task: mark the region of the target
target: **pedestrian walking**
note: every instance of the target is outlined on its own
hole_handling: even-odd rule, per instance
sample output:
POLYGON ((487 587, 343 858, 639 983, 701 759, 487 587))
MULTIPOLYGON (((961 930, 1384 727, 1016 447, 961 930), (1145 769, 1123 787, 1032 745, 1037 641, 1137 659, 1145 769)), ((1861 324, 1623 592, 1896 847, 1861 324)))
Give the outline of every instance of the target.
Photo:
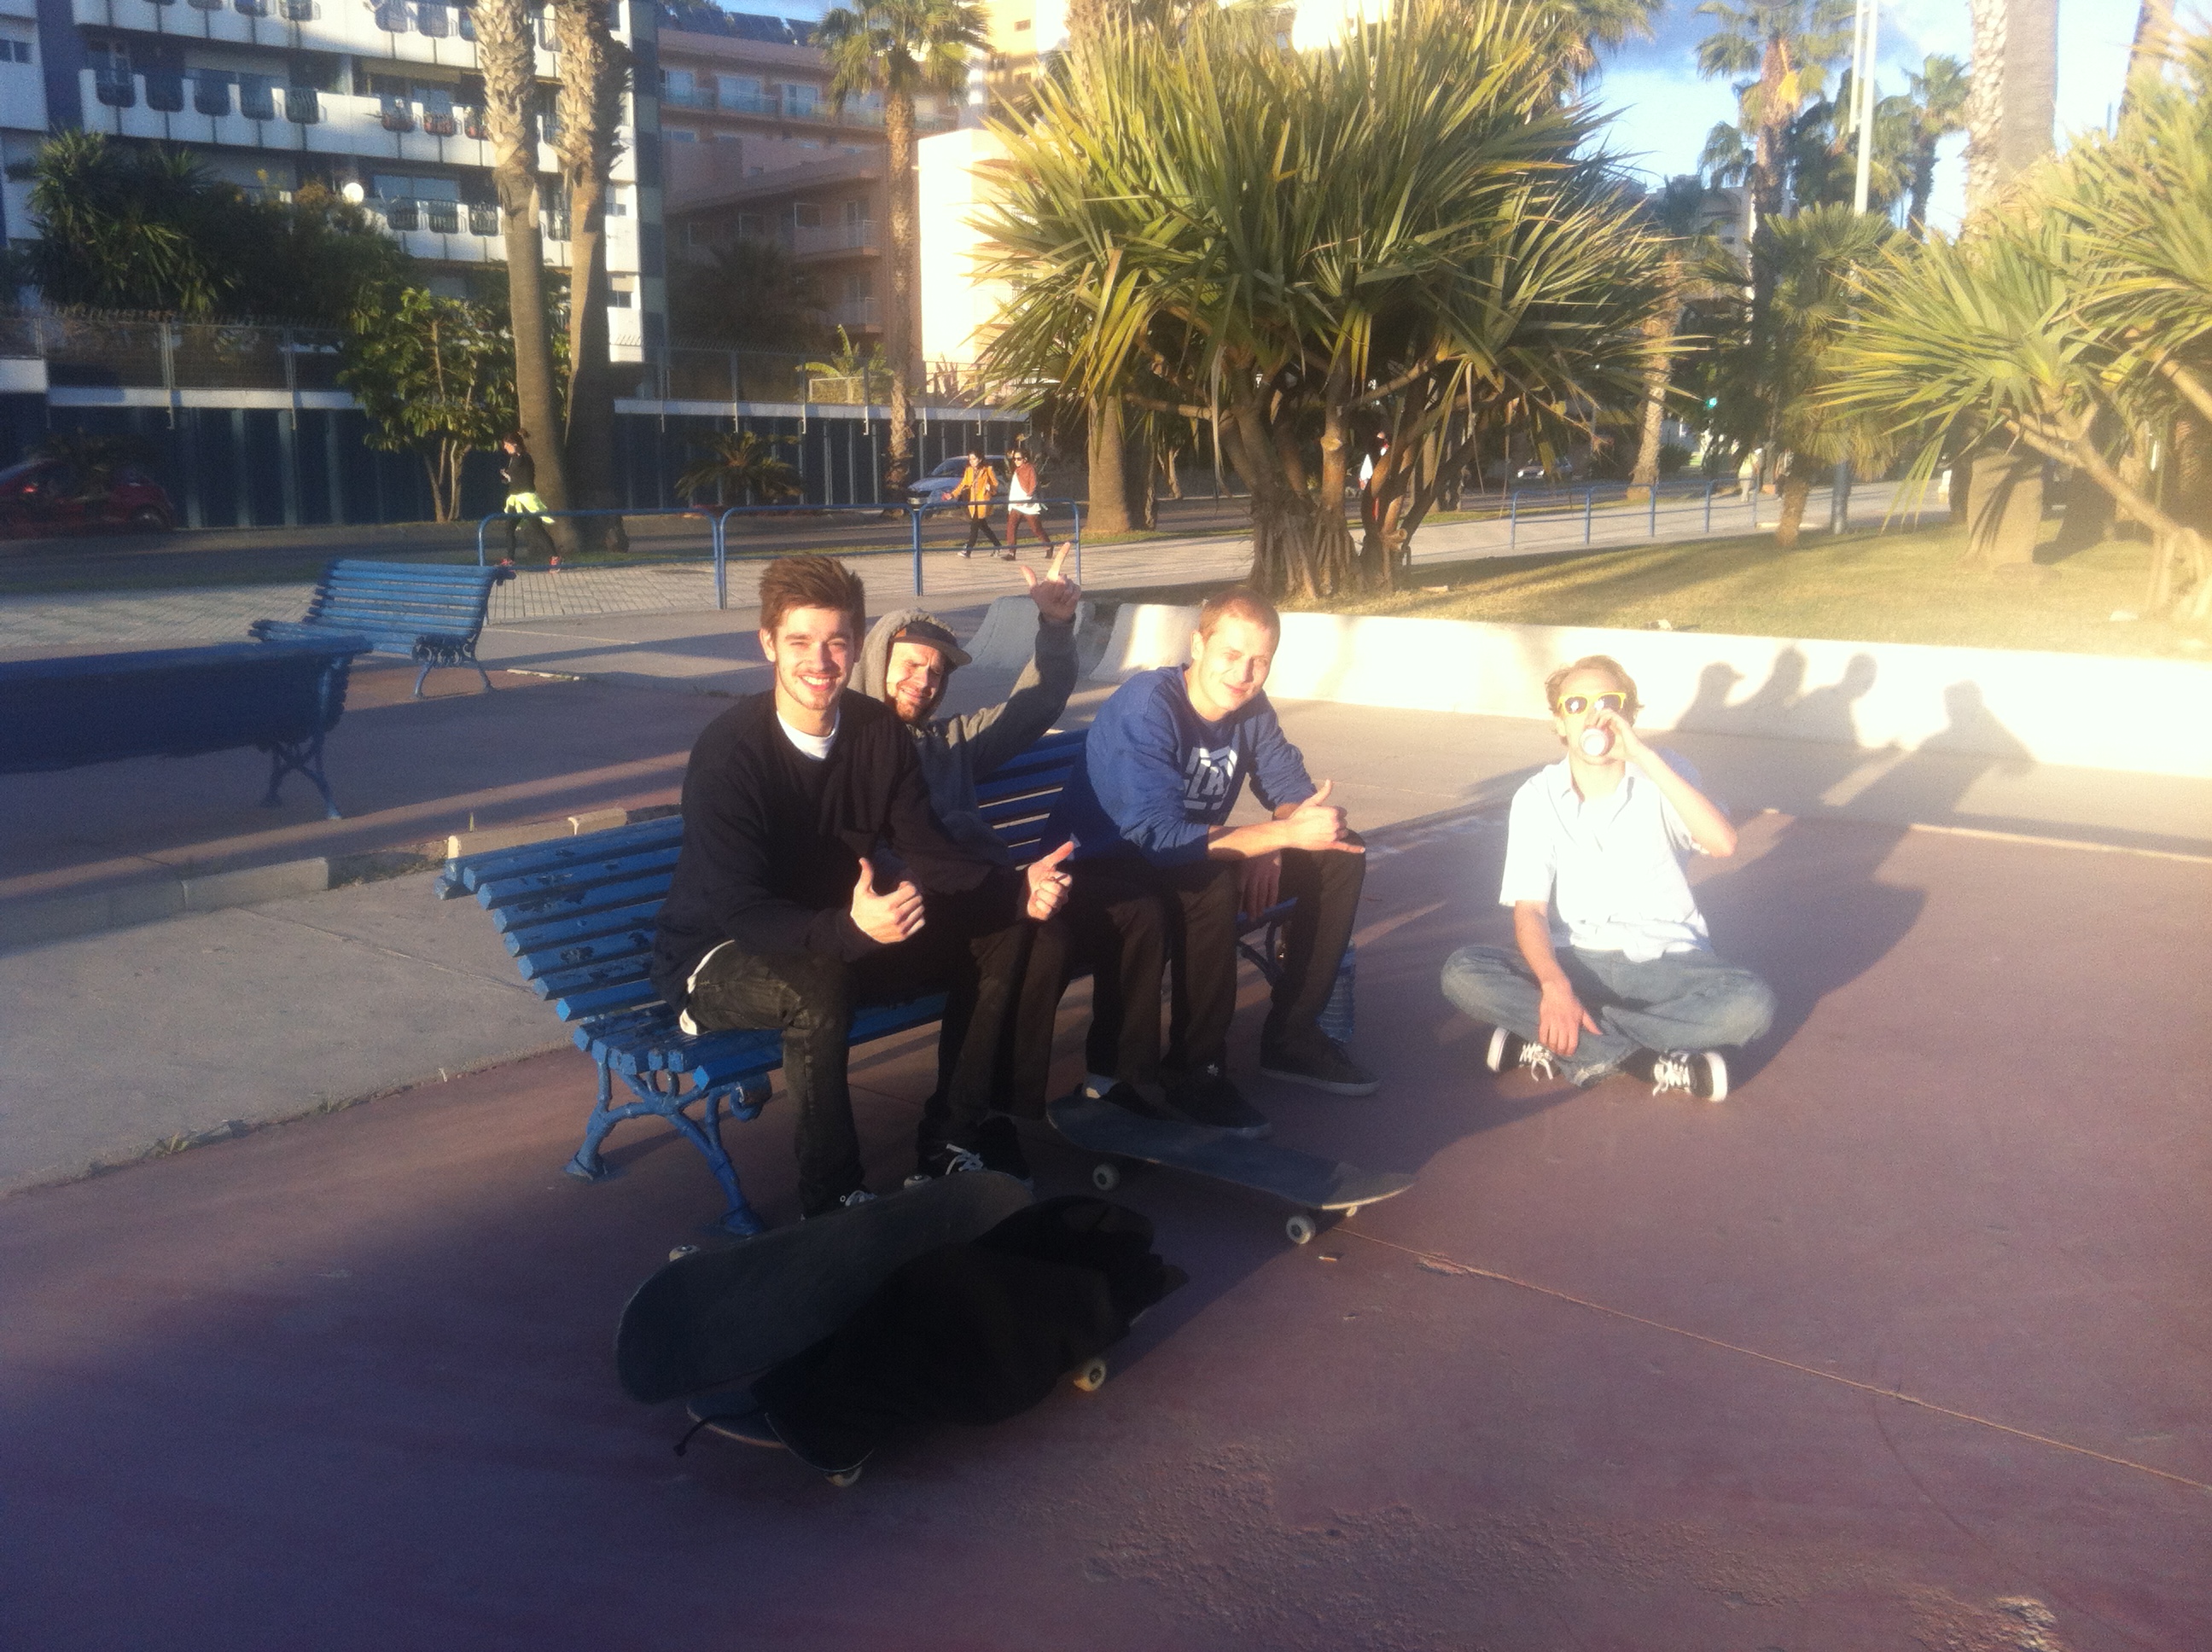
POLYGON ((1006 546, 1000 559, 1012 561, 1018 559, 1019 536, 1024 522, 1035 532, 1042 553, 1048 556, 1052 549, 1042 524, 1042 506, 1036 501, 1039 478, 1034 461, 1025 449, 1017 447, 1013 456, 1012 473, 1008 489, 1008 525, 1006 546))
POLYGON ((535 465, 520 432, 514 432, 502 438, 501 445, 507 456, 501 472, 507 491, 501 508, 507 516, 507 550, 509 559, 514 556, 519 532, 527 530, 541 542, 544 551, 550 557, 553 550, 547 506, 535 490, 535 465))
POLYGON ((980 446, 970 449, 960 479, 951 497, 968 501, 967 513, 969 524, 967 541, 959 553, 963 559, 969 557, 980 537, 983 542, 997 549, 1000 544, 989 522, 991 502, 995 498, 1000 477, 980 446))

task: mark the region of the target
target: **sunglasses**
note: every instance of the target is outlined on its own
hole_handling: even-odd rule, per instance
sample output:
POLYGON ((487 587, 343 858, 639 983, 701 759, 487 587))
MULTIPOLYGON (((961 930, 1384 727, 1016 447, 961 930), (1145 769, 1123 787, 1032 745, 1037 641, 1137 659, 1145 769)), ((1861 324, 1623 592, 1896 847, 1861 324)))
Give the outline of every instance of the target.
POLYGON ((1624 714, 1627 701, 1627 694, 1619 691, 1608 691, 1594 696, 1574 695, 1564 696, 1558 702, 1558 710, 1568 715, 1579 715, 1595 706, 1619 714, 1624 714))

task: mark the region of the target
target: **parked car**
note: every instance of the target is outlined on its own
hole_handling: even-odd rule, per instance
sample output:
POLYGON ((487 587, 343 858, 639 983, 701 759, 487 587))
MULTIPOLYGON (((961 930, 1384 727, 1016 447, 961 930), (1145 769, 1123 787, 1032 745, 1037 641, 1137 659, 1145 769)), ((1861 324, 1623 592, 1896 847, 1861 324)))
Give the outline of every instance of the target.
POLYGON ((164 488, 143 469, 132 465, 114 465, 102 477, 66 459, 30 459, 0 470, 0 533, 17 538, 121 531, 168 532, 175 527, 176 512, 164 488))
MULTIPOLYGON (((966 457, 963 455, 944 459, 922 477, 909 484, 907 490, 910 500, 918 506, 945 503, 957 488, 966 466, 966 457)), ((1004 454, 988 454, 987 460, 998 477, 995 497, 1003 501, 1012 473, 1012 460, 1004 454)))
POLYGON ((1574 472, 1572 465, 1564 462, 1549 471, 1540 463, 1521 465, 1511 472, 1511 481, 1516 484, 1541 485, 1547 483, 1562 483, 1573 480, 1574 472))

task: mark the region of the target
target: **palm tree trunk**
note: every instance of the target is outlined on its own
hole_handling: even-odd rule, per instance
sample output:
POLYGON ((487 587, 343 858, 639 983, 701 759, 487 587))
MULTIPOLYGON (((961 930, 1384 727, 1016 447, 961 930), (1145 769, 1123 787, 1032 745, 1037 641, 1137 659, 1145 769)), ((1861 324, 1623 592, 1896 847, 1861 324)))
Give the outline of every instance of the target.
POLYGON ((2007 184, 2050 155, 2054 148, 2057 40, 2057 0, 2008 0, 2002 98, 2000 185, 2007 184))
MULTIPOLYGON (((485 118, 490 133, 507 272, 510 322, 514 345, 518 423, 536 467, 537 490, 554 512, 570 509, 571 501, 546 309, 533 106, 536 96, 534 40, 532 27, 520 0, 479 0, 475 10, 479 60, 485 82, 485 118)), ((565 518, 554 523, 555 543, 573 550, 574 536, 565 518)))
POLYGON ((1645 324, 1645 337, 1658 352, 1648 359, 1645 372, 1644 396, 1638 452, 1626 497, 1634 502, 1645 500, 1659 478, 1666 393, 1671 377, 1672 342, 1680 319, 1680 306, 1670 303, 1662 312, 1654 314, 1645 324))
POLYGON ((918 283, 918 252, 914 99, 894 82, 885 95, 890 257, 889 272, 890 289, 884 321, 886 353, 890 368, 890 450, 889 478, 899 491, 916 476, 911 405, 915 379, 915 303, 918 283))
POLYGON ((1961 117, 1967 136, 1965 211, 1969 217, 1991 205, 2001 179, 2001 141, 2004 115, 2004 76, 2008 0, 1968 0, 1972 38, 1968 95, 1961 117))
MULTIPOLYGON (((611 173, 629 66, 628 54, 613 38, 609 0, 556 0, 556 19, 561 46, 560 152, 566 176, 571 231, 568 397, 565 439, 577 506, 605 511, 619 506, 616 490, 614 387, 609 347, 605 219, 611 173)), ((578 523, 580 543, 594 550, 624 550, 629 547, 620 517, 591 518, 578 523)))
POLYGON ((2149 87, 2154 87, 2164 72, 2173 33, 2173 0, 2142 0, 2130 57, 2127 84, 2122 104, 2124 112, 2131 107, 2149 87))
POLYGON ((1089 410, 1086 459, 1090 531, 1097 535, 1119 535, 1130 531, 1123 424, 1123 409, 1119 398, 1108 398, 1089 410))
POLYGON ((1907 225, 1909 234, 1915 241, 1923 241, 1926 234, 1926 216, 1931 194, 1936 157, 1936 141, 1931 137, 1923 137, 1915 146, 1910 207, 1907 225))
POLYGON ((1802 454, 1790 454, 1788 470, 1780 491, 1780 513, 1775 531, 1776 547, 1786 550, 1795 550, 1798 543, 1811 484, 1812 465, 1802 454))

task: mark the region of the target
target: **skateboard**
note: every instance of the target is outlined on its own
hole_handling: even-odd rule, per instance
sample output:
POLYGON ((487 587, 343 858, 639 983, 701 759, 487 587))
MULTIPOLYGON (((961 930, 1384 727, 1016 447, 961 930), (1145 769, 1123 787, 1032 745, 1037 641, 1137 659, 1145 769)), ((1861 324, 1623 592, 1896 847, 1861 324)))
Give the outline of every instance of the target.
POLYGON ((1180 1121, 1151 1120, 1103 1100, 1072 1095, 1048 1103, 1048 1119, 1065 1140, 1103 1156, 1093 1169, 1092 1181, 1102 1193, 1118 1186, 1124 1161, 1164 1165, 1262 1193, 1302 1208, 1286 1220, 1285 1231, 1293 1242, 1303 1245, 1316 1236, 1322 1213, 1354 1214, 1363 1206, 1400 1194, 1414 1183, 1411 1175, 1378 1172, 1180 1121))
MULTIPOLYGON (((773 1449, 789 1449, 770 1424, 749 1387, 739 1387, 696 1396, 688 1402, 687 1411, 694 1424, 692 1434, 703 1430, 739 1443, 773 1449)), ((1095 1356, 1068 1374, 1068 1381, 1079 1393, 1095 1393, 1104 1384, 1109 1368, 1103 1357, 1095 1356)), ((819 1473, 834 1486, 847 1488, 860 1479, 864 1461, 837 1467, 809 1461, 805 1465, 819 1473)))
POLYGON ((718 1248, 677 1255, 640 1285, 622 1312, 615 1346, 617 1375, 624 1391, 641 1402, 654 1403, 732 1384, 798 1353, 841 1326, 896 1268, 933 1248, 976 1238, 1033 1200, 1019 1180, 1000 1173, 978 1169, 957 1174, 718 1248))

